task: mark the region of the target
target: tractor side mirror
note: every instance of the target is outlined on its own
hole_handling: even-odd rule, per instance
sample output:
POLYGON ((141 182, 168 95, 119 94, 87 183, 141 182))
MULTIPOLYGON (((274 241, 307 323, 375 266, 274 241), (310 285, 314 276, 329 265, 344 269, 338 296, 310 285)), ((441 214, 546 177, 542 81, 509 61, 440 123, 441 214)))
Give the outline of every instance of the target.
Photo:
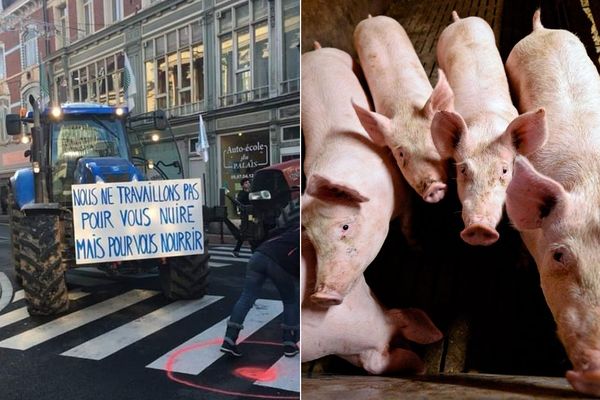
POLYGON ((6 128, 7 134, 12 136, 17 135, 21 133, 21 120, 19 115, 17 114, 8 114, 7 113, 5 123, 6 121, 6 128))
POLYGON ((167 118, 166 113, 162 110, 159 109, 154 112, 154 125, 155 129, 159 130, 163 130, 167 128, 167 118))

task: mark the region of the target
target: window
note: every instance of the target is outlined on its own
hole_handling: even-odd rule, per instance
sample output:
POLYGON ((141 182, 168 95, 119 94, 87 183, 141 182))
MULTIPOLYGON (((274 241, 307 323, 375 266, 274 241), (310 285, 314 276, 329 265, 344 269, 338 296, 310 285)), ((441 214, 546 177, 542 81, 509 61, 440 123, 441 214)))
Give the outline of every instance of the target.
POLYGON ((38 52, 37 37, 37 33, 33 27, 28 27, 25 32, 22 36, 22 63, 24 68, 30 67, 30 66, 38 64, 38 52))
POLYGON ((144 43, 145 53, 146 93, 146 110, 151 111, 157 109, 169 109, 180 114, 199 111, 200 105, 204 98, 204 46, 202 42, 202 31, 201 26, 197 21, 188 25, 175 29, 144 43))
POLYGON ((287 126, 282 128, 282 141, 300 140, 300 127, 296 125, 297 126, 287 126))
POLYGON ((299 46, 300 40, 300 28, 299 5, 299 0, 282 0, 283 16, 283 70, 284 92, 288 92, 294 90, 298 90, 298 85, 300 58, 300 50, 299 46))
POLYGON ((57 7, 55 9, 55 18, 57 22, 56 24, 59 31, 56 34, 56 47, 59 48, 66 46, 68 43, 69 32, 68 27, 68 12, 66 3, 62 3, 57 7))
POLYGON ((116 105, 123 104, 125 100, 122 82, 122 77, 124 66, 124 56, 121 52, 95 62, 71 71, 72 100, 76 102, 80 101, 84 102, 88 101, 112 105, 116 105))
POLYGON ((111 0, 111 15, 112 19, 111 22, 115 22, 119 21, 124 18, 123 17, 123 1, 121 0, 111 0))
POLYGON ((269 77, 269 43, 268 0, 251 0, 236 7, 224 9, 217 12, 219 30, 220 68, 220 105, 225 106, 237 103, 268 97, 269 77))
POLYGON ((6 71, 5 56, 5 52, 4 45, 0 43, 0 80, 2 80, 6 78, 6 71))
POLYGON ((80 0, 81 9, 82 11, 80 23, 80 30, 84 32, 86 36, 94 32, 93 9, 93 0, 80 0))

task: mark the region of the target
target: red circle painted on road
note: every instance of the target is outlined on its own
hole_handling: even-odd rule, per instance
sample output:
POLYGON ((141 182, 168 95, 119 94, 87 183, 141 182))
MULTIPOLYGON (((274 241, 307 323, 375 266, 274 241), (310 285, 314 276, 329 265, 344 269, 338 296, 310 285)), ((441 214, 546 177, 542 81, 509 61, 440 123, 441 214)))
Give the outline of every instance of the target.
POLYGON ((274 369, 267 369, 260 367, 242 367, 234 369, 233 373, 238 377, 255 381, 267 382, 272 381, 276 379, 278 374, 274 369))
MULTIPOLYGON (((262 399, 280 399, 285 400, 290 399, 299 399, 299 396, 283 396, 255 394, 241 392, 231 391, 197 383, 175 376, 173 369, 174 365, 179 357, 188 352, 216 345, 220 346, 223 340, 219 338, 193 344, 182 348, 172 353, 165 364, 166 373, 168 378, 173 381, 189 387, 200 389, 219 394, 234 396, 239 396, 262 399)), ((268 372, 265 369, 253 367, 247 367, 245 368, 238 368, 232 372, 237 375, 244 378, 262 381, 267 381, 258 378, 268 378, 273 375, 270 380, 276 379, 277 371, 268 372), (256 379, 249 375, 256 374, 256 379)), ((243 343, 281 346, 281 343, 262 341, 245 341, 243 343)))

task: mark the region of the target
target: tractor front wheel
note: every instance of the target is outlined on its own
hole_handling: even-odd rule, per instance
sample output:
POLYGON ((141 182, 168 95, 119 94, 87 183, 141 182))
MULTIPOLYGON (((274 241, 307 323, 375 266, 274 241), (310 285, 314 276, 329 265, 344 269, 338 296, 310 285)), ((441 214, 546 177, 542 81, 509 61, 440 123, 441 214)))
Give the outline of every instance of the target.
POLYGON ((29 313, 33 315, 51 315, 60 313, 68 309, 68 295, 65 277, 65 269, 61 260, 60 225, 59 215, 24 215, 19 225, 17 242, 20 249, 20 258, 17 270, 22 282, 29 313))

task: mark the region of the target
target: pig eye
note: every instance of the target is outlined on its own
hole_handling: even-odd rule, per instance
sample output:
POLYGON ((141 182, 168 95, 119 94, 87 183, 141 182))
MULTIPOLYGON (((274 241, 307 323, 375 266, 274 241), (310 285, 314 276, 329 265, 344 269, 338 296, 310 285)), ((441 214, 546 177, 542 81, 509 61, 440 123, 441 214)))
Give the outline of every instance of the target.
POLYGON ((460 166, 460 172, 462 175, 466 175, 467 171, 467 167, 465 165, 461 165, 463 166, 460 166))
POLYGON ((507 174, 508 170, 508 167, 504 166, 502 169, 502 171, 503 175, 507 174))
POLYGON ((399 157, 403 158, 404 156, 404 154, 402 150, 401 149, 398 153, 399 157))
POLYGON ((561 251, 555 251, 553 254, 553 259, 558 262, 562 262, 563 260, 563 252, 561 251))
POLYGON ((347 224, 344 224, 342 227, 343 230, 346 231, 350 228, 349 227, 347 224))

